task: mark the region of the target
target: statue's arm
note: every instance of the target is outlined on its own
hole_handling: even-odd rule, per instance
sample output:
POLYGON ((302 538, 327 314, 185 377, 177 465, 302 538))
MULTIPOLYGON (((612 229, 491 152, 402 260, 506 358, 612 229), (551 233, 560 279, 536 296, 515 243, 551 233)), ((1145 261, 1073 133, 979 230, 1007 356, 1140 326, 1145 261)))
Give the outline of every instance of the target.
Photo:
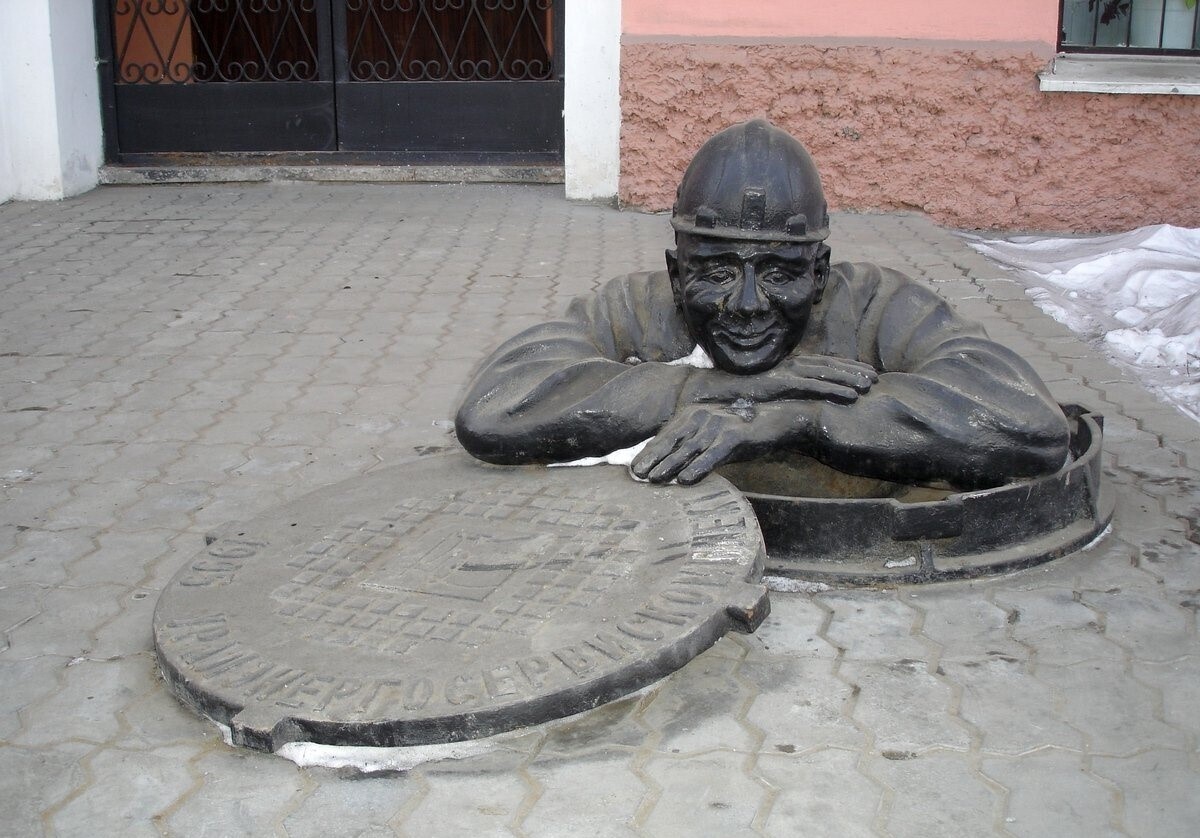
POLYGON ((614 338, 606 313, 594 302, 572 304, 565 319, 534 326, 504 343, 481 367, 469 387, 455 420, 459 440, 472 455, 487 461, 506 464, 559 461, 605 454, 652 437, 674 412, 689 368, 656 362, 626 363, 614 338))
POLYGON ((1061 411, 1048 399, 1026 387, 1015 359, 965 340, 946 346, 953 354, 932 359, 916 372, 883 374, 871 392, 849 409, 839 405, 799 406, 795 411, 794 446, 842 471, 903 482, 945 482, 961 488, 979 488, 1053 472, 1066 462, 1069 428, 1061 411))
POLYGON ((657 481, 696 482, 721 463, 769 456, 772 451, 788 450, 806 454, 844 472, 907 483, 944 482, 960 488, 979 488, 1056 471, 1067 457, 1068 430, 1066 419, 1034 371, 1014 352, 988 339, 980 327, 959 318, 932 293, 911 284, 866 313, 862 353, 881 373, 869 391, 844 404, 826 399, 758 400, 751 410, 732 411, 720 403, 684 406, 632 463, 634 474, 657 481))
POLYGON ((838 405, 822 405, 807 431, 809 443, 824 462, 846 471, 902 481, 944 481, 963 488, 982 487, 1053 472, 1067 461, 1069 431, 1066 418, 1035 371, 1016 352, 989 339, 980 326, 960 318, 932 292, 910 282, 888 298, 879 313, 874 337, 875 365, 883 372, 873 389, 848 410, 838 405))

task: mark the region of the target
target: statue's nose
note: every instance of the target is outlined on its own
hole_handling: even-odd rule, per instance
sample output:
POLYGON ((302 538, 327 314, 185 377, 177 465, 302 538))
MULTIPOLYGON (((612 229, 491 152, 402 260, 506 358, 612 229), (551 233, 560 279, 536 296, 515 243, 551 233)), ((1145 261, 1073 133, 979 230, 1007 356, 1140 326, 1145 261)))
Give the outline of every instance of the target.
POLYGON ((743 266, 742 283, 737 293, 735 301, 735 311, 748 315, 765 312, 769 307, 767 301, 758 285, 756 273, 753 265, 746 262, 743 266))

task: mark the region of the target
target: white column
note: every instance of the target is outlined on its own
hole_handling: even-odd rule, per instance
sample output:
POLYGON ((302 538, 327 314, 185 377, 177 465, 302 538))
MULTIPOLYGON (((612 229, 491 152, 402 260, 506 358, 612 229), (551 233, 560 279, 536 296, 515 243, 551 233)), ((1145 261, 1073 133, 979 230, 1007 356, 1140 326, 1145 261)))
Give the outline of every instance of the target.
POLYGON ((577 0, 566 4, 564 59, 564 160, 566 197, 577 200, 610 200, 617 196, 619 182, 619 144, 621 115, 620 111, 619 72, 621 25, 621 0, 577 0))
POLYGON ((103 156, 93 10, 91 0, 0 0, 0 201, 11 198, 33 200, 59 199, 94 188, 103 156))

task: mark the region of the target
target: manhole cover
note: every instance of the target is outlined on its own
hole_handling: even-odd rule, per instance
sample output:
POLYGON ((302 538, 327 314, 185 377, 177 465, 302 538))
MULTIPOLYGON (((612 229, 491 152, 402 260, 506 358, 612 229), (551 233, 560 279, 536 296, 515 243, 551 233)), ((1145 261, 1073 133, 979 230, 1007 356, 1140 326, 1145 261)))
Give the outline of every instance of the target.
POLYGON ((249 521, 225 527, 178 573, 161 596, 153 619, 156 648, 166 680, 184 702, 231 729, 235 744, 271 751, 288 742, 389 746, 424 744, 480 737, 589 709, 671 673, 732 629, 752 631, 767 613, 766 589, 759 582, 765 550, 749 503, 721 477, 693 487, 637 485, 621 469, 500 468, 454 452, 391 468, 327 488, 249 521))

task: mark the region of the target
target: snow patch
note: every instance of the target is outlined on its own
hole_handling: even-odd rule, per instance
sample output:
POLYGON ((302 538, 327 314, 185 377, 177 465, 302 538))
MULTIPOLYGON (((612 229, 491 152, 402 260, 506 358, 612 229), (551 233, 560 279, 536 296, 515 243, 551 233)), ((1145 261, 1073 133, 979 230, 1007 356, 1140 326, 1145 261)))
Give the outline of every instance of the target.
MULTIPOLYGON (((409 770, 426 762, 462 759, 492 750, 493 744, 486 740, 402 747, 335 746, 306 742, 286 743, 276 750, 275 754, 291 761, 300 767, 322 767, 332 769, 350 768, 366 774, 409 770)), ((211 722, 217 727, 225 744, 234 747, 231 727, 209 718, 211 722)))
POLYGON ((301 767, 321 767, 333 769, 351 768, 366 774, 393 771, 407 771, 426 762, 463 759, 485 752, 491 747, 486 743, 475 741, 404 747, 331 746, 307 742, 293 742, 282 745, 275 753, 301 767))
POLYGON ((803 593, 812 594, 824 592, 832 589, 828 584, 777 576, 763 575, 762 581, 770 591, 789 593, 803 593))
POLYGON ((548 467, 581 467, 608 464, 629 466, 637 455, 651 440, 647 439, 632 446, 616 450, 606 455, 594 457, 586 457, 571 461, 548 464, 548 467))
POLYGON ((679 366, 689 366, 701 369, 714 369, 714 364, 711 358, 701 346, 696 345, 690 354, 681 358, 666 362, 668 365, 679 366))
POLYGON ((969 246, 1011 270, 1030 286, 1026 292, 1040 309, 1102 349, 1109 358, 1134 373, 1149 390, 1200 421, 1200 229, 1155 225, 1115 235, 1059 238, 1025 236, 996 241, 964 234, 969 246))

